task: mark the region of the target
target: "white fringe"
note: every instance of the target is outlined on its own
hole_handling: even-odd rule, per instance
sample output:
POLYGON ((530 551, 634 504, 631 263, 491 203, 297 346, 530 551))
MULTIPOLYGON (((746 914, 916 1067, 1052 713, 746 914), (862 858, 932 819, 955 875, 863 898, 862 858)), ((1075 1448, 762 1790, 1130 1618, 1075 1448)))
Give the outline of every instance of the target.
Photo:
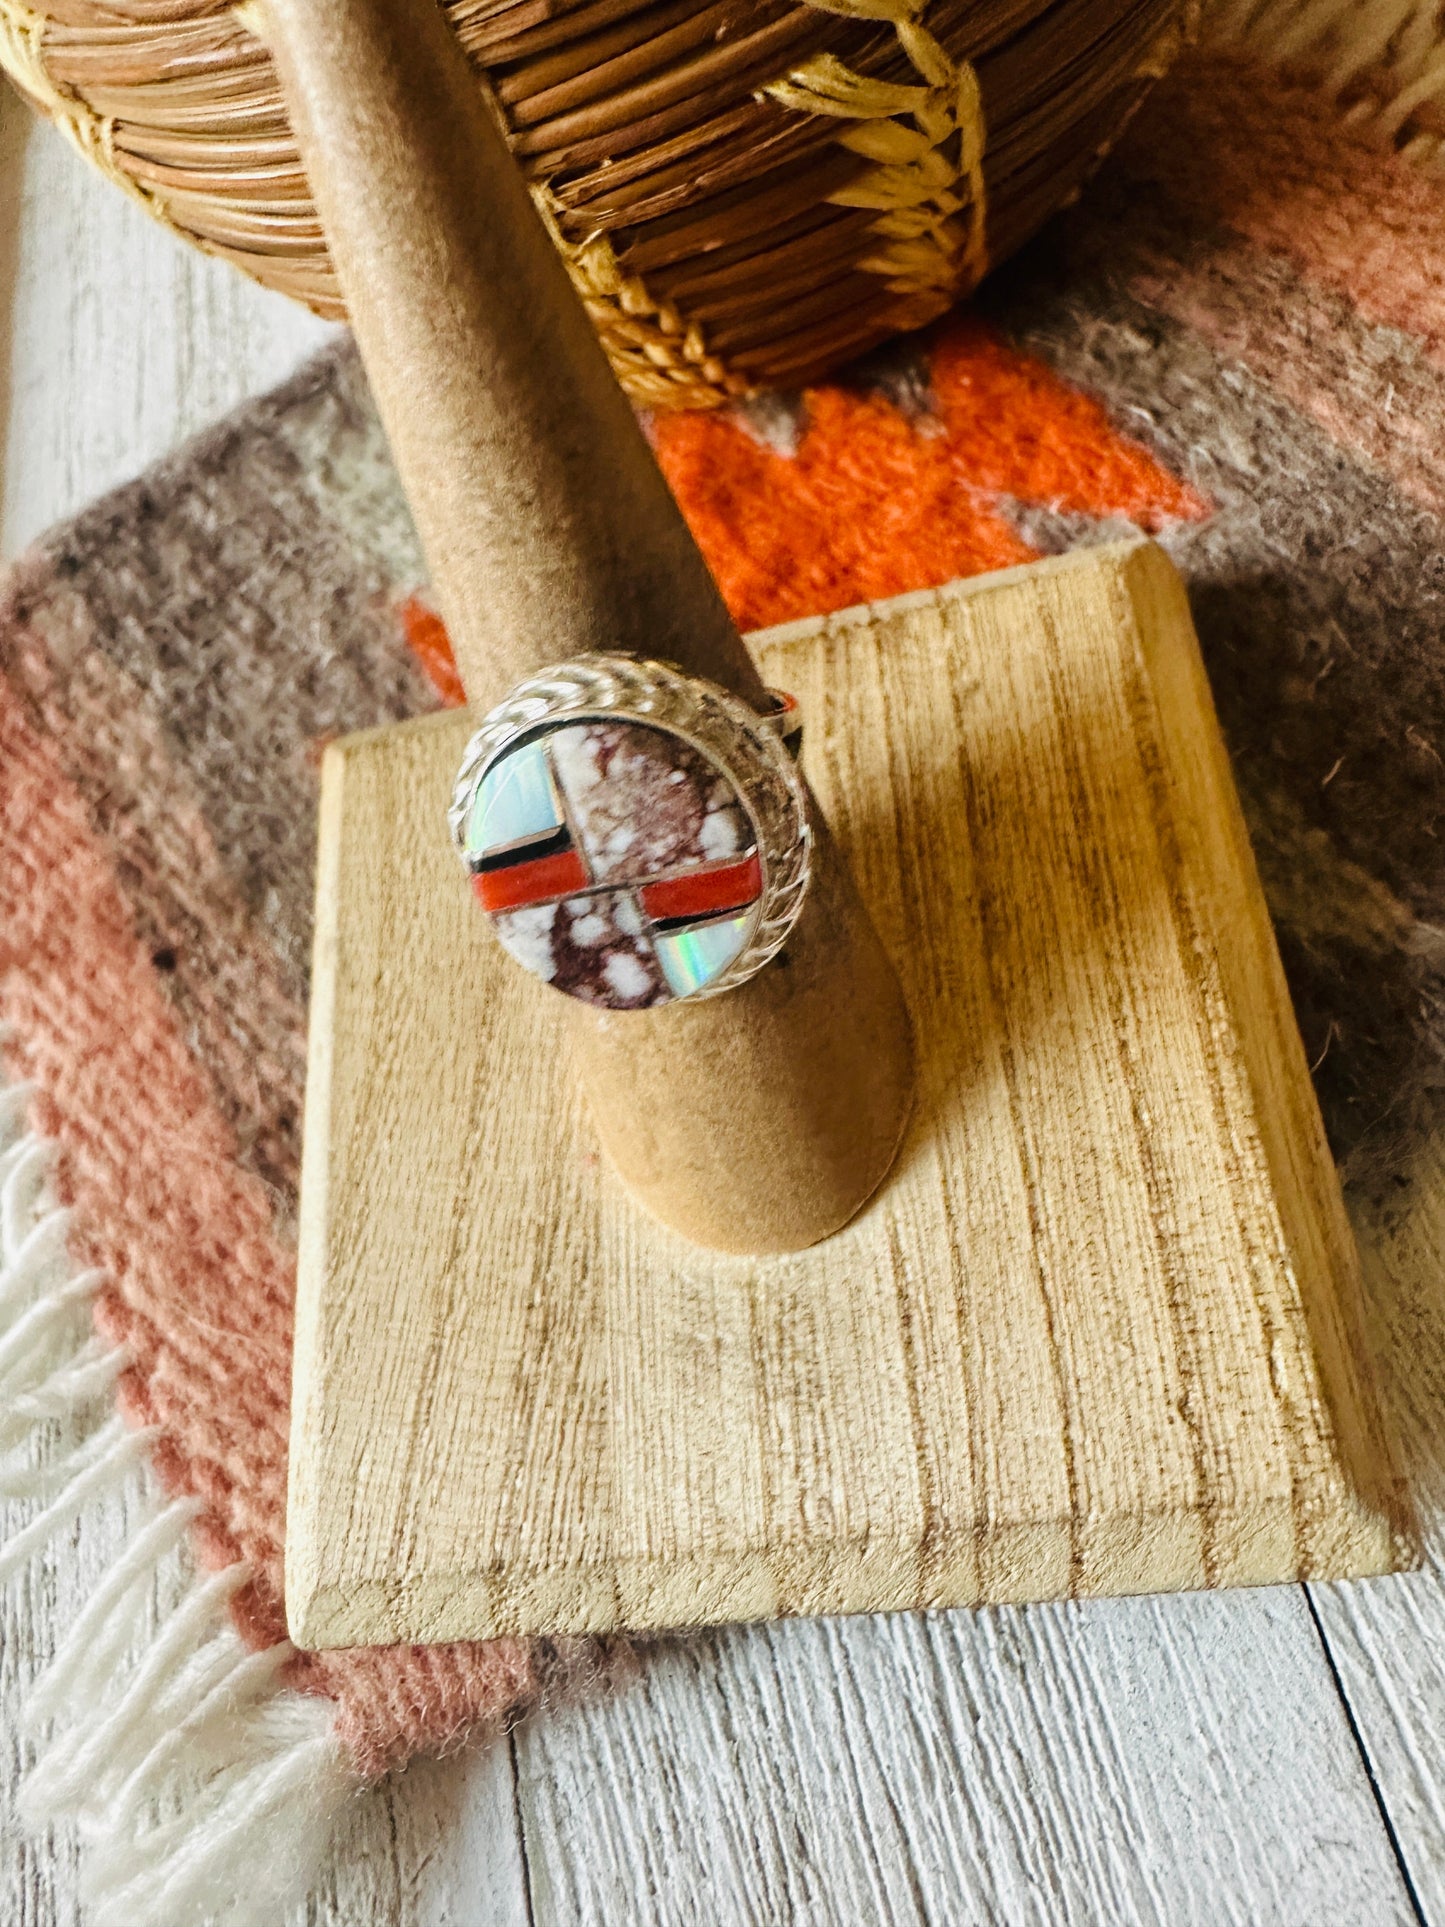
POLYGON ((185 1542, 199 1503, 149 1497, 144 1458, 155 1433, 130 1430, 101 1404, 127 1359, 93 1335, 89 1306, 101 1277, 75 1271, 65 1252, 66 1215, 47 1190, 52 1148, 25 1131, 27 1088, 0 1089, 0 1499, 41 1502, 0 1545, 0 1582, 39 1561, 61 1530, 118 1493, 130 1496, 131 1533, 121 1554, 74 1620, 29 1698, 23 1722, 37 1749, 20 1801, 23 1818, 37 1829, 64 1820, 79 1830, 87 1927, 271 1927, 308 1889, 338 1813, 354 1789, 327 1702, 289 1690, 280 1677, 294 1649, 286 1642, 252 1653, 233 1629, 228 1605, 249 1574, 241 1563, 201 1578, 189 1566, 185 1542), (79 1441, 46 1454, 57 1422, 80 1421, 79 1441), (179 1598, 157 1608, 180 1570, 179 1598))
POLYGON ((1315 72, 1327 91, 1338 95, 1360 83, 1370 83, 1345 118, 1367 128, 1385 141, 1404 141, 1402 151, 1417 164, 1445 168, 1445 140, 1429 129, 1406 137, 1407 122, 1424 105, 1445 111, 1445 23, 1438 0, 1213 0, 1206 13, 1206 36, 1218 43, 1246 48, 1268 60, 1293 62, 1315 72))

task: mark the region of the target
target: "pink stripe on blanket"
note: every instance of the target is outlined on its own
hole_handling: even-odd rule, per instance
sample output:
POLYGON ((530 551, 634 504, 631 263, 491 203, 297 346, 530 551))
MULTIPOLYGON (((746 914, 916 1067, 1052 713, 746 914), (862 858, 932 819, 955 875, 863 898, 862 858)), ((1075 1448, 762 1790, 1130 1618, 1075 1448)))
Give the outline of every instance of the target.
MULTIPOLYGON (((256 1648, 283 1638, 281 1546, 284 1523, 293 1258, 275 1237, 265 1188, 237 1163, 235 1141, 156 981, 106 857, 50 744, 37 737, 10 687, 0 678, 0 1011, 7 1025, 10 1068, 40 1087, 36 1127, 59 1143, 58 1187, 73 1211, 75 1256, 107 1274, 96 1317, 107 1338, 128 1345, 135 1363, 121 1381, 121 1404, 131 1422, 161 1427, 155 1466, 169 1492, 195 1494, 205 1503, 196 1539, 205 1564, 249 1560, 255 1576, 235 1602, 238 1630, 256 1648)), ((295 1684, 338 1701, 338 1728, 360 1774, 371 1775, 414 1749, 444 1745, 479 1722, 499 1721, 535 1695, 537 1676, 531 1649, 520 1641, 419 1650, 398 1647, 303 1657, 295 1664, 295 1684)))
POLYGON ((1445 514, 1445 404, 1437 374, 1414 345, 1395 331, 1371 326, 1343 297, 1310 283, 1277 257, 1230 240, 1215 257, 1197 252, 1185 264, 1156 257, 1129 275, 1129 290, 1209 343, 1222 358, 1244 364, 1264 387, 1288 401, 1352 458, 1389 476, 1402 493, 1436 515, 1445 514))
POLYGON ((1366 320, 1414 334, 1431 360, 1445 366, 1445 182, 1342 121, 1341 111, 1323 92, 1268 75, 1248 60, 1221 54, 1191 60, 1160 86, 1141 117, 1143 129, 1163 129, 1162 138, 1146 147, 1137 134, 1127 156, 1130 173, 1163 188, 1176 211, 1178 228, 1196 249, 1213 223, 1291 262, 1306 278, 1349 297, 1366 320))

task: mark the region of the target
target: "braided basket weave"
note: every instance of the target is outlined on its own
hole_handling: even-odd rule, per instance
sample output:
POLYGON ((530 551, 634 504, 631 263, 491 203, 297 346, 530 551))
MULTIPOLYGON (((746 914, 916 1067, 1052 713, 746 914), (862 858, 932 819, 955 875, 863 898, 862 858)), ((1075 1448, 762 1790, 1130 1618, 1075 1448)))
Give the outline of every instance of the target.
MULTIPOLYGON (((888 0, 444 0, 450 22, 502 108, 514 150, 626 389, 652 407, 706 406, 757 387, 799 383, 944 309, 1072 195, 1185 37, 1191 0, 928 0, 888 0)), ((267 51, 246 25, 244 8, 203 0, 0 0, 0 61, 37 107, 174 230, 329 316, 343 308, 267 51)))

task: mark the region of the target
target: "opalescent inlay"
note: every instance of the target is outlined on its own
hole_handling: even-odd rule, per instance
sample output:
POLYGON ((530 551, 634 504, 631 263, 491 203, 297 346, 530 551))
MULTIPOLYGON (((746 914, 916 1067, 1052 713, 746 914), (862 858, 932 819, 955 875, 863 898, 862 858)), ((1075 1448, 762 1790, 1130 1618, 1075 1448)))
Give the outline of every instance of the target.
POLYGON ((745 947, 764 877, 750 821, 734 784, 708 757, 677 734, 651 725, 597 717, 545 730, 506 752, 480 776, 466 822, 465 842, 476 896, 512 955, 561 991, 604 1008, 637 1009, 691 995, 712 985, 745 947))
POLYGON ((467 848, 475 856, 553 833, 563 820, 544 744, 538 739, 511 752, 486 773, 480 785, 468 827, 467 848))
POLYGON ((681 998, 695 992, 716 977, 738 955, 747 931, 750 916, 745 915, 673 933, 655 933, 653 941, 666 980, 675 997, 681 998))

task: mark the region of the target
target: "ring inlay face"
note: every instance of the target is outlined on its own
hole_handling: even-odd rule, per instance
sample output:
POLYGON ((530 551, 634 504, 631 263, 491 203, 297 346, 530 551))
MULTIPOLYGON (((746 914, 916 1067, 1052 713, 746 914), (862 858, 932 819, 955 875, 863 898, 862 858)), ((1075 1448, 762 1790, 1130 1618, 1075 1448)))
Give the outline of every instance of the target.
POLYGON ((690 742, 669 730, 628 721, 579 720, 544 729, 508 749, 482 776, 465 827, 465 848, 476 894, 506 949, 524 966, 569 995, 606 1008, 639 1010, 698 992, 727 968, 747 942, 758 913, 764 877, 752 820, 731 780, 690 742))

